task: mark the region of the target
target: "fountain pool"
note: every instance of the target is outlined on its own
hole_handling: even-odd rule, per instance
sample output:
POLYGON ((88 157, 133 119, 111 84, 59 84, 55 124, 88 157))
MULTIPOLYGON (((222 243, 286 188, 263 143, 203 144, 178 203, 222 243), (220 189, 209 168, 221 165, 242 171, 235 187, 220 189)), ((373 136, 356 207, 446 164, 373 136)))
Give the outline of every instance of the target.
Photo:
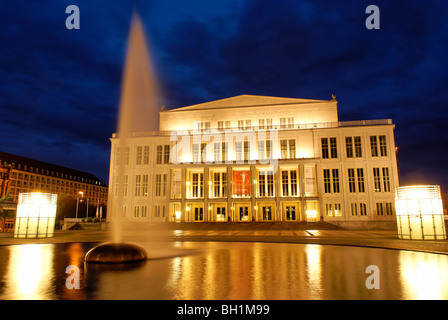
POLYGON ((84 261, 85 254, 98 243, 33 244, 0 246, 0 299, 148 299, 185 300, 211 299, 249 299, 398 299, 448 299, 448 255, 383 249, 325 245, 234 242, 147 242, 139 244, 150 253, 149 260, 122 264, 91 264, 84 261), (379 272, 380 289, 370 289, 366 288, 366 268, 370 265, 377 265, 379 272), (79 289, 68 289, 66 283, 68 266, 79 267, 79 289))

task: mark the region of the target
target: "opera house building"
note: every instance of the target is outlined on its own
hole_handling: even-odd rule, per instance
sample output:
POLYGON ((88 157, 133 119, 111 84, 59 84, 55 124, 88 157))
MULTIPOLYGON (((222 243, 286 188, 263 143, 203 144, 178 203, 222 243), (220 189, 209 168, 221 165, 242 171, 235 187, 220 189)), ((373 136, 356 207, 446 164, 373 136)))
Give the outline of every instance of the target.
POLYGON ((225 99, 159 112, 159 132, 136 132, 124 144, 116 133, 112 137, 108 204, 125 219, 136 221, 211 222, 283 222, 290 223, 324 221, 343 226, 371 223, 378 225, 395 221, 394 190, 398 185, 398 176, 394 136, 394 125, 390 119, 349 121, 338 121, 337 100, 319 100, 243 95, 225 99))

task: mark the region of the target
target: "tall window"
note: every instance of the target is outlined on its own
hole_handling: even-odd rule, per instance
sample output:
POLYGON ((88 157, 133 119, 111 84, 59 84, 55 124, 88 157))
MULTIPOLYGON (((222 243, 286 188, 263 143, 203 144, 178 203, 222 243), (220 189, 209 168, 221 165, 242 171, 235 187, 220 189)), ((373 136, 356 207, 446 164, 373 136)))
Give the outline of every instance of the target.
POLYGON ((215 142, 214 145, 214 162, 217 163, 222 161, 221 158, 221 144, 219 142, 215 142))
POLYGON ((374 182, 374 191, 377 192, 381 192, 381 181, 380 172, 380 168, 373 168, 374 182))
POLYGON ((213 197, 217 198, 222 197, 226 197, 227 185, 227 173, 225 172, 213 172, 213 197))
POLYGON ((322 153, 322 158, 325 159, 332 158, 336 158, 338 157, 337 148, 337 141, 336 137, 333 137, 329 138, 323 138, 321 139, 322 153))
POLYGON ((127 197, 128 195, 128 175, 125 175, 123 178, 123 197, 127 197))
POLYGON ((362 153, 361 138, 360 136, 356 136, 354 137, 355 149, 355 157, 362 157, 362 153))
POLYGON ((149 146, 144 146, 143 153, 143 163, 144 165, 148 165, 149 163, 149 146))
POLYGON ((365 192, 364 175, 364 173, 363 168, 357 168, 357 172, 358 186, 358 192, 365 192))
POLYGON ((391 191, 390 180, 389 172, 389 168, 385 167, 383 168, 373 168, 374 182, 374 186, 375 192, 389 192, 391 191))
POLYGON ((383 188, 384 192, 390 192, 390 181, 389 172, 389 168, 385 167, 383 169, 382 167, 383 181, 383 188))
MULTIPOLYGON (((214 161, 218 163, 223 161, 227 161, 227 142, 221 142, 223 143, 215 142, 213 146, 214 146, 214 161)), ((198 151, 195 152, 198 153, 198 151)))
POLYGON ((146 175, 143 175, 142 178, 142 196, 148 196, 148 177, 150 176, 146 175))
POLYGON ((261 159, 265 159, 266 157, 265 146, 265 142, 267 141, 258 141, 258 158, 261 159))
POLYGON ((286 118, 280 118, 280 128, 286 128, 286 118))
POLYGON ((193 158, 193 162, 196 163, 200 163, 206 160, 206 143, 202 143, 200 144, 194 144, 192 145, 193 151, 192 149, 193 158))
POLYGON ((288 128, 293 128, 294 124, 294 118, 292 117, 288 117, 288 128))
POLYGON ((136 165, 140 165, 142 164, 143 152, 143 147, 141 146, 137 146, 136 151, 136 165))
POLYGON ((340 190, 339 169, 325 169, 323 170, 324 182, 324 192, 327 193, 338 193, 341 191, 340 190))
POLYGON ((241 141, 237 141, 235 142, 235 146, 236 160, 238 161, 242 161, 243 159, 243 142, 241 141))
POLYGON ((338 157, 337 152, 337 145, 336 138, 330 138, 330 152, 331 158, 336 158, 338 157))
POLYGON ((364 179, 364 175, 363 168, 357 168, 356 170, 353 168, 349 168, 348 171, 349 191, 350 193, 359 192, 365 192, 364 179))
POLYGON ((387 156, 387 143, 385 134, 380 136, 370 136, 371 152, 371 156, 374 157, 383 156, 387 156))
POLYGON ((141 196, 141 175, 136 175, 135 178, 135 191, 134 195, 137 196, 141 196))
POLYGON ((331 193, 331 182, 330 171, 329 169, 325 169, 323 170, 324 186, 324 192, 327 193, 331 193))
POLYGON ((361 138, 360 136, 357 136, 353 137, 347 137, 345 138, 346 142, 346 154, 347 158, 360 157, 362 157, 361 138))
POLYGON ((296 158, 295 149, 295 140, 293 139, 288 139, 290 140, 282 139, 284 140, 280 140, 281 156, 282 159, 292 159, 296 158))
POLYGON ((244 161, 248 161, 250 157, 250 142, 248 141, 244 141, 244 161))
POLYGON ((170 145, 164 145, 164 153, 163 162, 164 164, 168 164, 170 159, 170 145))
POLYGON ((163 151, 163 147, 162 145, 158 145, 157 147, 156 162, 158 164, 162 164, 162 159, 163 161, 162 155, 163 151))
POLYGON ((387 150, 386 137, 385 135, 381 135, 380 137, 379 135, 379 142, 380 152, 381 156, 387 156, 387 150))
POLYGON ((270 197, 274 196, 274 174, 272 170, 260 170, 259 173, 258 177, 259 195, 261 197, 266 197, 264 196, 270 197))
POLYGON ((191 192, 192 198, 199 198, 203 197, 203 173, 201 173, 193 172, 191 176, 192 177, 191 182, 191 192))
POLYGON ((156 179, 155 188, 156 196, 161 196, 162 179, 162 175, 160 174, 156 174, 156 179))
POLYGON ((328 159, 329 157, 329 151, 328 138, 323 138, 321 139, 322 151, 322 158, 324 159, 328 159))
POLYGON ((355 172, 355 170, 351 168, 349 168, 348 171, 349 188, 349 192, 352 193, 356 192, 355 172))
POLYGON ((156 183, 155 187, 156 191, 156 196, 164 196, 166 195, 166 191, 167 175, 165 174, 156 174, 156 183))
POLYGON ((179 170, 172 170, 172 182, 171 195, 172 199, 180 199, 181 197, 181 171, 179 170))
POLYGON ((282 184, 282 196, 297 196, 298 194, 297 174, 297 170, 282 170, 281 172, 282 184))

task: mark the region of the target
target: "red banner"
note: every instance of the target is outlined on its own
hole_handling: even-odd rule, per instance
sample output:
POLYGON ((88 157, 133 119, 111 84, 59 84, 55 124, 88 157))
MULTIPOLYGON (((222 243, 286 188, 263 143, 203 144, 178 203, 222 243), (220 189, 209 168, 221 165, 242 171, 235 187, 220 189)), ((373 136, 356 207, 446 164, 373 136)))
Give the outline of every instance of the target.
POLYGON ((241 170, 237 171, 233 171, 232 190, 233 195, 238 196, 250 196, 250 185, 251 187, 250 171, 248 170, 241 170))

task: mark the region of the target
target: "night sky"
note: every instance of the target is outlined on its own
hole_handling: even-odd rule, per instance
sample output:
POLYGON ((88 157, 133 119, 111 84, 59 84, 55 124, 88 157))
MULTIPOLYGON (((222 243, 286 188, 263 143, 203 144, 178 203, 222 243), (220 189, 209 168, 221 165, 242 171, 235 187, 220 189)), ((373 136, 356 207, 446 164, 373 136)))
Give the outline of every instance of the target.
POLYGON ((448 4, 446 0, 412 1, 234 0, 150 0, 134 1, 72 0, 8 1, 0 1, 0 150, 92 173, 108 184, 108 177, 111 135, 116 129, 122 75, 126 51, 126 42, 133 10, 138 11, 144 23, 165 106, 170 109, 243 94, 330 100, 333 93, 337 96, 340 120, 393 119, 398 150, 401 184, 421 183, 440 184, 445 192, 448 188, 447 158, 448 140, 446 135, 448 95, 448 4), (65 25, 67 5, 76 4, 80 10, 80 30, 68 30, 65 25), (366 7, 372 4, 380 8, 380 30, 366 29, 366 7))

